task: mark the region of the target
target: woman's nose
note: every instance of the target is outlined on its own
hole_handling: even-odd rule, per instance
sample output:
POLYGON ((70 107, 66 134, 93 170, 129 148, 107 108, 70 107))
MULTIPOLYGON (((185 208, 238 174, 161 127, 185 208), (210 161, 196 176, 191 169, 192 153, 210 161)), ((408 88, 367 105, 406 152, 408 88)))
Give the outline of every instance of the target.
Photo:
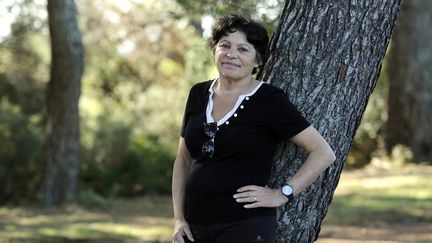
POLYGON ((229 51, 226 55, 227 57, 231 59, 236 58, 236 55, 234 53, 230 52, 229 51))

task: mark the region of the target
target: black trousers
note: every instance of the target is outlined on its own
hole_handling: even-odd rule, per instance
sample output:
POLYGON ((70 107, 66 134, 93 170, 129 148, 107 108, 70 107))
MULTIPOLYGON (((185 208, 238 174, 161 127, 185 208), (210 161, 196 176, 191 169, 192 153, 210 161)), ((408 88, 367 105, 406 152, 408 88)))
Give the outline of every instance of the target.
MULTIPOLYGON (((252 243, 256 242, 261 243, 275 243, 276 225, 276 221, 275 216, 263 216, 261 217, 256 217, 244 220, 226 223, 222 223, 206 225, 198 225, 190 224, 191 229, 196 243, 252 243)), ((185 235, 185 242, 190 242, 185 235)))

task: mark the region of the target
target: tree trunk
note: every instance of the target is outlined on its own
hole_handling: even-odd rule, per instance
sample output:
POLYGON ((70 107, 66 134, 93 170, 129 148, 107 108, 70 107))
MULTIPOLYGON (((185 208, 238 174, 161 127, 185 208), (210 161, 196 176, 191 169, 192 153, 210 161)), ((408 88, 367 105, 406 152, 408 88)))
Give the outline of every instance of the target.
POLYGON ((78 106, 80 94, 81 80, 84 65, 83 62, 83 48, 75 14, 75 5, 73 0, 48 0, 48 5, 49 27, 51 39, 52 56, 51 73, 51 79, 48 85, 47 96, 46 138, 45 151, 46 168, 41 191, 41 196, 44 202, 50 205, 70 201, 75 199, 77 184, 77 177, 79 169, 79 154, 80 150, 79 139, 79 113, 78 106))
POLYGON ((389 55, 388 68, 389 85, 388 104, 388 119, 386 129, 385 143, 387 152, 390 153, 395 145, 401 144, 409 148, 413 153, 415 161, 427 161, 432 162, 432 128, 431 124, 432 118, 432 34, 430 30, 432 21, 432 2, 429 0, 411 0, 405 2, 401 11, 401 18, 392 41, 389 55))
MULTIPOLYGON (((290 99, 313 125, 326 139, 336 153, 337 161, 319 177, 315 183, 297 197, 295 201, 280 209, 278 216, 278 242, 313 242, 318 236, 321 223, 326 213, 336 187, 356 131, 359 125, 370 95, 374 88, 380 72, 381 66, 400 8, 401 0, 360 0, 348 1, 330 0, 326 1, 312 0, 302 0, 298 1, 286 1, 278 27, 272 37, 270 48, 270 54, 264 69, 259 78, 285 90, 290 99)), ((280 184, 296 172, 305 159, 305 153, 289 143, 281 144, 279 153, 275 156, 272 181, 275 186, 280 184)))

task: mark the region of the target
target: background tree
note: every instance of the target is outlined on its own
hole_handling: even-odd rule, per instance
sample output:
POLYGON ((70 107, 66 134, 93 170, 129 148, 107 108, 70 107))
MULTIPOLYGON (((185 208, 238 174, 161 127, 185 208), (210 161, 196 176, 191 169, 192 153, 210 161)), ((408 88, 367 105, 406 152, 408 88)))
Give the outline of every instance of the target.
MULTIPOLYGON (((313 242, 318 235, 321 222, 325 215, 337 184, 345 161, 368 100, 378 78, 385 52, 399 12, 401 0, 376 1, 372 0, 354 1, 316 1, 286 1, 278 27, 272 37, 269 56, 264 70, 260 77, 285 90, 292 101, 327 140, 336 153, 337 161, 319 177, 317 181, 297 198, 280 210, 278 222, 278 242, 313 242)), ((280 153, 275 157, 275 166, 273 170, 273 184, 279 185, 297 170, 305 158, 304 153, 290 143, 281 145, 280 153)))
POLYGON ((74 200, 76 196, 79 165, 79 154, 80 150, 79 131, 79 112, 78 107, 81 85, 81 79, 84 65, 83 56, 83 49, 80 32, 77 26, 75 4, 73 0, 48 0, 48 11, 49 27, 51 39, 52 62, 51 67, 51 78, 48 85, 47 96, 45 157, 46 165, 45 173, 41 190, 41 196, 44 201, 49 204, 56 204, 61 202, 74 200))
POLYGON ((411 150, 412 155, 406 155, 408 158, 412 156, 415 161, 432 161, 432 125, 431 127, 432 116, 432 34, 429 30, 432 22, 432 2, 425 0, 411 0, 404 2, 401 11, 401 17, 394 34, 390 50, 388 70, 389 82, 388 105, 388 119, 386 125, 386 129, 385 142, 387 153, 391 154, 396 145, 401 145, 411 150))

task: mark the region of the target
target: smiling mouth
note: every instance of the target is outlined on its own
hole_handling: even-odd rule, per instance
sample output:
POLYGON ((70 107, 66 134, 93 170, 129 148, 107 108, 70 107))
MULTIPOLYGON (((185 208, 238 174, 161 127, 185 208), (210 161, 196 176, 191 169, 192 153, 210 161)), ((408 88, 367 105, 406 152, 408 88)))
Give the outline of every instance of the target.
POLYGON ((226 62, 222 62, 222 66, 229 67, 239 67, 241 66, 234 63, 226 62))

